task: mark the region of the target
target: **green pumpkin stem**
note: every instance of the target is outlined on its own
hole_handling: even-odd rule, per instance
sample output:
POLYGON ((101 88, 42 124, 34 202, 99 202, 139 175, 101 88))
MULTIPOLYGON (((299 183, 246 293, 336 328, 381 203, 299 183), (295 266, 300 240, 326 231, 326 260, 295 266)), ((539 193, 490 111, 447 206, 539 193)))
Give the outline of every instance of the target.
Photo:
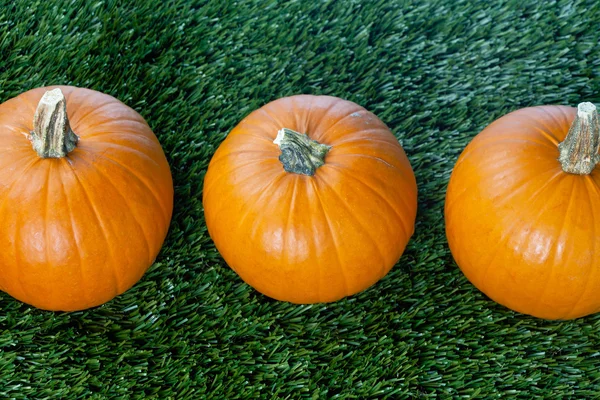
POLYGON ((287 128, 282 128, 278 133, 274 143, 280 147, 281 153, 279 158, 286 172, 306 175, 310 176, 314 175, 316 169, 325 164, 324 160, 331 147, 311 139, 306 135, 287 128))
POLYGON ((559 158, 563 171, 573 174, 584 175, 591 174, 600 159, 598 152, 600 147, 600 127, 597 110, 594 104, 587 102, 583 102, 578 105, 577 114, 564 141, 559 144, 559 158))
POLYGON ((59 158, 64 157, 77 146, 78 137, 71 129, 67 115, 66 100, 61 90, 58 88, 46 92, 39 102, 34 116, 33 129, 30 136, 33 148, 41 158, 59 158))

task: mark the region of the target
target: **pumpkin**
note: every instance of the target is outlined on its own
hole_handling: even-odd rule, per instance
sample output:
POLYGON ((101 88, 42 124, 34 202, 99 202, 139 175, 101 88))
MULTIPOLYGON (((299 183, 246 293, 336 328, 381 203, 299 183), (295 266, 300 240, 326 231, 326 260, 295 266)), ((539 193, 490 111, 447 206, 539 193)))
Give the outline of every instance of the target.
POLYGON ((207 228, 216 247, 229 266, 246 282, 260 292, 274 299, 296 303, 330 302, 359 292, 371 286, 388 273, 401 256, 413 232, 417 206, 417 189, 414 174, 404 150, 384 123, 373 114, 355 103, 330 96, 297 95, 276 100, 251 113, 236 126, 218 148, 210 162, 203 185, 203 203, 207 228))
POLYGON ((541 106, 522 109, 505 115, 488 126, 471 141, 461 154, 451 175, 445 202, 446 233, 451 252, 459 267, 470 282, 493 300, 515 311, 546 319, 572 319, 600 311, 600 214, 600 171, 596 167, 600 137, 596 107, 590 103, 582 103, 576 108, 561 106, 541 106))
POLYGON ((139 280, 158 254, 169 227, 173 203, 173 185, 168 163, 157 139, 143 118, 136 112, 111 96, 83 88, 61 86, 34 89, 0 104, 0 236, 0 289, 22 302, 47 310, 75 311, 99 305, 126 291, 139 280))

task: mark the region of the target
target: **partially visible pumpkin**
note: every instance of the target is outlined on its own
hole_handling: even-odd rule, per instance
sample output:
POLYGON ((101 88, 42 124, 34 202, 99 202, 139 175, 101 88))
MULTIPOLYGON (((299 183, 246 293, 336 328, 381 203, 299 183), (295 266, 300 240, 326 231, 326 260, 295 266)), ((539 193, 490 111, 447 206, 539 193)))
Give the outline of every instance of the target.
POLYGON ((102 304, 127 290, 138 281, 157 256, 169 228, 173 203, 173 187, 169 166, 158 140, 142 117, 136 112, 111 96, 83 88, 61 86, 34 89, 0 104, 0 237, 0 289, 18 299, 41 309, 70 311, 84 309, 102 304))
POLYGON ((598 312, 600 308, 600 214, 600 183, 600 170, 596 167, 600 137, 596 107, 590 103, 581 103, 578 109, 562 106, 543 106, 522 109, 508 114, 494 122, 473 139, 460 156, 450 178, 445 205, 446 232, 451 251, 459 267, 473 284, 496 302, 519 312, 547 319, 570 319, 598 312))
POLYGON ((417 206, 417 189, 414 175, 408 159, 394 135, 375 115, 354 103, 333 97, 323 96, 299 95, 276 100, 253 112, 235 127, 214 154, 205 177, 203 199, 207 227, 211 237, 226 262, 249 284, 262 293, 275 299, 297 303, 331 302, 364 290, 386 275, 401 256, 409 239, 413 233, 417 206))

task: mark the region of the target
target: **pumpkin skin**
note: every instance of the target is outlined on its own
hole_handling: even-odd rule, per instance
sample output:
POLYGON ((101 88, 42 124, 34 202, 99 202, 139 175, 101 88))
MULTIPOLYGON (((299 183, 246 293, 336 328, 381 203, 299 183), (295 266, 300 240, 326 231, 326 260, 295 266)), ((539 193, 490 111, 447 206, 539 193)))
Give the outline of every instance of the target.
POLYGON ((352 102, 329 96, 297 95, 276 100, 251 113, 232 130, 216 151, 209 165, 204 181, 203 200, 206 222, 210 236, 227 264, 247 283, 262 293, 274 299, 296 303, 332 302, 368 288, 388 273, 401 256, 409 239, 413 233, 417 207, 417 190, 415 178, 406 154, 390 130, 373 114, 352 102), (319 167, 312 176, 285 171, 279 159, 282 152, 273 141, 282 128, 289 128, 323 144, 332 146, 325 158, 325 164, 319 167))
POLYGON ((87 89, 64 86, 52 86, 28 91, 0 105, 0 288, 18 300, 42 309, 68 311, 81 310, 105 303, 134 285, 153 262, 163 244, 170 222, 173 204, 173 185, 169 166, 158 140, 142 117, 136 112, 111 96, 87 89), (41 158, 33 149, 29 138, 37 105, 46 91, 58 88, 64 93, 70 126, 79 139, 75 149, 62 158, 41 158))
POLYGON ((564 140, 577 113, 577 108, 561 106, 541 106, 522 109, 508 114, 492 123, 473 139, 460 156, 450 178, 445 205, 446 232, 450 249, 456 262, 469 281, 493 300, 515 311, 546 319, 572 319, 600 311, 600 214, 600 180, 600 172, 597 167, 588 175, 578 175, 564 172, 558 159, 559 155, 558 144, 564 140))

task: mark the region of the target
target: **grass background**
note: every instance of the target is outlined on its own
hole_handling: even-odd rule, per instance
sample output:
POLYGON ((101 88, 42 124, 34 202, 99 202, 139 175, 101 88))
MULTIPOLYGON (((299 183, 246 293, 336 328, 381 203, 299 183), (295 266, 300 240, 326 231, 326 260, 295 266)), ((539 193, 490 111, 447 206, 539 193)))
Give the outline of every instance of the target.
POLYGON ((176 188, 175 212, 169 237, 156 263, 134 288, 102 307, 77 313, 51 313, 30 308, 4 294, 0 295, 0 398, 31 399, 176 398, 180 399, 269 398, 527 398, 596 397, 600 391, 600 315, 567 322, 548 322, 517 314, 490 301, 465 280, 451 258, 444 235, 443 206, 445 190, 453 164, 468 141, 495 118, 520 107, 541 104, 576 104, 580 101, 600 102, 600 2, 595 0, 409 1, 374 0, 302 1, 174 1, 0 0, 0 103, 28 89, 49 84, 68 84, 88 87, 111 94, 139 111, 158 135, 172 167, 176 188), (375 112, 400 139, 416 172, 420 192, 417 230, 401 260, 389 275, 368 291, 333 304, 300 306, 272 301, 249 288, 222 262, 206 231, 201 203, 203 175, 212 154, 231 128, 252 110, 278 97, 300 93, 327 94, 352 100, 375 112))

